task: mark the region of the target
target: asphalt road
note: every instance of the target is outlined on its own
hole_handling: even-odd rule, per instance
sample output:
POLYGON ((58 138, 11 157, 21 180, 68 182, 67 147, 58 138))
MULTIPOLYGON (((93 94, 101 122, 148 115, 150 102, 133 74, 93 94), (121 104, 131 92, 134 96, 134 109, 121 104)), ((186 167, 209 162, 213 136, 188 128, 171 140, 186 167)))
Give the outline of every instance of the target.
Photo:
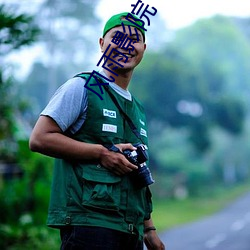
POLYGON ((249 193, 239 198, 230 205, 218 213, 196 222, 171 229, 160 234, 160 237, 165 244, 167 250, 210 250, 208 249, 216 250, 250 250, 250 193, 249 193))

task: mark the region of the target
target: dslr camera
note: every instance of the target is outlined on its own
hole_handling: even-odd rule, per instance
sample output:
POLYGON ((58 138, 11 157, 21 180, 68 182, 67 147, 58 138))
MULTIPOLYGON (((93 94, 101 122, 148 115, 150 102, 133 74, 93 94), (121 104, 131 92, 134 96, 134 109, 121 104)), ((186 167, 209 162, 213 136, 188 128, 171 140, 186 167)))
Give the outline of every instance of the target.
POLYGON ((131 176, 136 186, 140 188, 142 188, 150 185, 154 183, 155 182, 153 179, 150 171, 146 164, 146 162, 148 159, 148 153, 147 149, 148 149, 146 145, 139 143, 136 144, 132 145, 138 149, 133 151, 129 150, 124 150, 123 153, 128 160, 133 164, 139 167, 138 168, 138 169, 131 172, 131 176))

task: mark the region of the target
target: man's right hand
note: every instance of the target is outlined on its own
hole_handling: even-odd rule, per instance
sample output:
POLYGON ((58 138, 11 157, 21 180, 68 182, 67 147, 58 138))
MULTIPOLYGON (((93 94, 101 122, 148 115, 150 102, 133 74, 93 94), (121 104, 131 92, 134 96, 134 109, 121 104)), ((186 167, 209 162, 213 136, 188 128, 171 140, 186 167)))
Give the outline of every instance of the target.
MULTIPOLYGON (((100 158, 100 162, 102 166, 103 166, 112 172, 118 175, 123 175, 135 170, 139 168, 135 165, 129 162, 124 155, 116 152, 110 151, 108 149, 104 148, 101 154, 100 158)), ((127 149, 131 150, 132 151, 137 149, 132 145, 133 144, 127 143, 125 144, 116 144, 115 146, 122 152, 127 149)))

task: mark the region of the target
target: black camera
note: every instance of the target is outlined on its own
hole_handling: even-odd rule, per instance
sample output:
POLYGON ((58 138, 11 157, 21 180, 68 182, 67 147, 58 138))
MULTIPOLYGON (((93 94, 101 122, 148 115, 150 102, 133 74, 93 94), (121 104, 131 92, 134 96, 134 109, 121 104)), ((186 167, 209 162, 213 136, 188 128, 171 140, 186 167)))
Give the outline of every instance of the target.
POLYGON ((148 159, 148 154, 147 149, 148 149, 146 145, 139 143, 136 144, 132 145, 138 149, 133 151, 129 150, 124 150, 123 153, 128 160, 133 164, 139 167, 138 168, 138 169, 131 172, 131 175, 135 184, 140 188, 142 188, 152 184, 155 182, 153 179, 150 171, 146 164, 146 162, 148 159))

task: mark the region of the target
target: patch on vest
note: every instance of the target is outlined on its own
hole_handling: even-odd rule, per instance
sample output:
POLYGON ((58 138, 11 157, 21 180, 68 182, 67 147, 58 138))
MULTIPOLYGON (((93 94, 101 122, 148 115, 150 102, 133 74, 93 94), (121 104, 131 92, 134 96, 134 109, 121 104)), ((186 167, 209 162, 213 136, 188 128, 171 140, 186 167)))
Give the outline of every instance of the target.
POLYGON ((109 110, 107 109, 103 109, 103 116, 111 117, 112 118, 116 118, 116 111, 109 110))
POLYGON ((140 119, 141 120, 139 120, 142 125, 145 126, 145 122, 140 119))
POLYGON ((102 131, 110 132, 117 133, 117 126, 116 125, 108 124, 103 124, 102 127, 102 131))
POLYGON ((147 131, 145 129, 141 128, 140 130, 140 134, 143 136, 147 137, 147 131))

